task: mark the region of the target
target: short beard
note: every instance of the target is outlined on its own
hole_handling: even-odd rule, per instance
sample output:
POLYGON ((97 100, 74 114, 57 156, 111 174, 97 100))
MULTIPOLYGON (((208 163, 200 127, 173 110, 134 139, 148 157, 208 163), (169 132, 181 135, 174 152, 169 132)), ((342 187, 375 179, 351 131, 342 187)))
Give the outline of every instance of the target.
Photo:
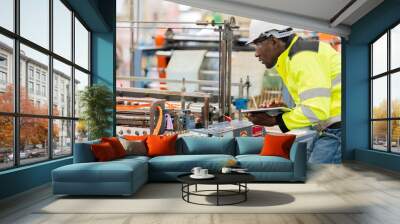
POLYGON ((271 68, 275 67, 276 63, 277 63, 277 59, 275 59, 272 64, 271 66, 265 65, 267 69, 273 69, 271 68))

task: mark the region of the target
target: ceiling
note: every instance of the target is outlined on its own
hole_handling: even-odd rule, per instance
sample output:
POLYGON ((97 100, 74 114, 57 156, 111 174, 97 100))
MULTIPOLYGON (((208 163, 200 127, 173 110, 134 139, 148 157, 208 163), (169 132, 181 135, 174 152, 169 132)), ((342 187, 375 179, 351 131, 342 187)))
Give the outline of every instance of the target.
POLYGON ((378 5, 384 0, 168 0, 170 1, 199 8, 255 19, 314 31, 329 33, 346 37, 351 33, 350 26, 378 5))

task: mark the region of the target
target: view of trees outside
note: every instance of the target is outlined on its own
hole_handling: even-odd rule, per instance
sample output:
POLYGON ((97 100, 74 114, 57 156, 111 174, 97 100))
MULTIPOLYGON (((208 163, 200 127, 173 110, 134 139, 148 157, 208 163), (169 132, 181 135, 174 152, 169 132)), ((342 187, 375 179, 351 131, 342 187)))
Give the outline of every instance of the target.
POLYGON ((88 140, 88 131, 86 123, 84 120, 77 120, 79 121, 75 121, 75 142, 82 142, 88 140))
POLYGON ((71 153, 72 147, 72 121, 70 120, 60 119, 56 119, 52 121, 53 128, 52 132, 53 156, 54 158, 72 154, 71 153))
POLYGON ((400 38, 400 25, 398 25, 390 31, 390 36, 386 33, 376 40, 372 45, 372 115, 372 119, 386 119, 384 120, 375 120, 371 122, 372 132, 372 145, 374 149, 386 151, 390 148, 391 153, 392 152, 400 153, 400 119, 400 105, 400 92, 397 87, 400 86, 400 72, 394 73, 393 70, 400 67, 400 46, 399 42, 400 38), (390 99, 388 99, 388 91, 390 91, 390 99), (390 44, 388 47, 388 39, 390 37, 390 44), (390 60, 390 67, 389 69, 388 62, 390 60), (388 59, 388 52, 390 52, 390 56, 388 59), (388 106, 390 106, 390 111, 388 111, 388 106), (391 84, 389 89, 388 82, 391 84), (385 74, 386 71, 390 74, 385 74))
MULTIPOLYGON (((374 121, 372 125, 373 137, 373 145, 375 149, 387 151, 388 137, 387 127, 388 125, 387 121, 374 121)), ((400 120, 396 120, 391 122, 391 137, 392 145, 391 151, 400 153, 400 120)), ((375 118, 379 117, 382 118, 387 116, 387 101, 382 101, 379 105, 373 108, 373 117, 375 118)), ((392 102, 392 114, 400 114, 400 100, 395 98, 392 102)))
MULTIPOLYGON (((0 142, 0 169, 9 167, 13 166, 13 135, 14 137, 13 128, 13 117, 9 116, 0 116, 0 137, 1 135, 0 142)), ((2 100, 1 97, 0 100, 2 100)))
POLYGON ((399 88, 400 84, 400 72, 396 73, 391 75, 391 96, 392 100, 391 111, 391 117, 396 118, 400 118, 400 104, 397 103, 400 101, 400 92, 398 88, 399 88))
MULTIPOLYGON (((21 164, 33 163, 48 158, 48 119, 46 118, 20 117, 20 154, 21 164)), ((12 166, 14 160, 13 147, 13 118, 10 116, 0 116, 0 122, 1 126, 0 131, 0 169, 6 167, 12 166)), ((21 95, 20 100, 20 104, 24 106, 26 113, 35 114, 47 113, 47 106, 35 105, 30 99, 24 87, 20 88, 21 95)), ((13 104, 12 100, 13 88, 10 84, 5 93, 0 94, 0 104, 7 111, 12 111, 13 104)), ((53 124, 53 140, 58 141, 60 130, 60 124, 53 124)))

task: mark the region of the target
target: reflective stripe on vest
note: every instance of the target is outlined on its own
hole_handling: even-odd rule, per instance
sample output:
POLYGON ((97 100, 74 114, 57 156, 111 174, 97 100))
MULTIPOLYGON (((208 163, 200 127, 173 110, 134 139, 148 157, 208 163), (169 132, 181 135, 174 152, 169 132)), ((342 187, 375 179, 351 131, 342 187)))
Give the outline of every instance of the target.
POLYGON ((314 89, 309 89, 302 92, 299 95, 301 101, 305 101, 305 100, 317 97, 330 97, 331 95, 331 89, 329 88, 312 88, 314 89))
POLYGON ((301 108, 304 116, 312 123, 319 122, 320 120, 310 108, 304 105, 301 105, 301 108))

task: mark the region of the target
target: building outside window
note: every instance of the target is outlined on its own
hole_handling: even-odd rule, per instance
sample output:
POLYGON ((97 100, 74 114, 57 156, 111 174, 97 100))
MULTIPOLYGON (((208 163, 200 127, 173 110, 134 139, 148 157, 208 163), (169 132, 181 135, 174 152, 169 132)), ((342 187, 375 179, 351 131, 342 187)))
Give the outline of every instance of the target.
POLYGON ((370 45, 371 61, 371 77, 370 75, 371 88, 371 149, 394 153, 400 153, 400 92, 398 88, 400 85, 400 25, 397 25, 387 31, 379 37, 370 45))
POLYGON ((46 97, 46 86, 42 85, 42 96, 46 97))
POLYGON ((6 91, 7 83, 7 75, 4 71, 0 70, 0 92, 2 92, 6 91))
POLYGON ((3 54, 0 54, 0 91, 5 91, 5 90, 7 86, 7 65, 8 63, 7 56, 3 54))
POLYGON ((29 66, 28 75, 29 73, 29 79, 33 80, 34 78, 34 68, 31 66, 29 66))
POLYGON ((0 68, 7 68, 7 56, 3 54, 0 54, 0 68))
POLYGON ((55 89, 53 95, 53 104, 55 104, 55 106, 58 102, 58 89, 55 89))
POLYGON ((40 70, 38 69, 36 69, 36 80, 39 81, 40 81, 40 70))
POLYGON ((48 76, 44 73, 43 72, 41 76, 42 78, 42 82, 44 82, 45 84, 46 80, 46 76, 48 76))
POLYGON ((29 81, 28 84, 28 90, 29 94, 34 94, 34 85, 32 81, 29 81))
POLYGON ((36 95, 39 96, 41 95, 40 86, 40 84, 36 84, 36 95))
POLYGON ((90 60, 90 33, 86 26, 75 16, 75 12, 71 11, 62 0, 51 0, 52 4, 47 0, 36 0, 34 1, 19 1, 19 12, 14 14, 14 21, 19 21, 17 29, 4 26, 0 21, 0 26, 8 31, 0 30, 0 122, 2 126, 0 133, 0 170, 36 163, 55 158, 72 155, 74 140, 79 139, 86 139, 85 127, 75 128, 80 115, 75 113, 71 105, 79 101, 78 90, 74 92, 69 86, 78 85, 81 81, 83 76, 89 80, 90 74, 89 68, 90 60), (14 99, 15 88, 1 89, 2 84, 14 87, 14 76, 13 71, 15 66, 20 66, 18 77, 20 91, 19 98, 14 99), (59 61, 53 57, 54 53, 64 60, 59 61), (14 62, 14 51, 20 60, 14 62), (18 113, 14 111, 14 105, 21 109, 18 113), (74 73, 79 73, 79 77, 73 80, 74 73), (14 133, 15 125, 19 129, 19 133, 14 133), (61 95, 61 101, 57 107, 57 100, 61 95), (50 108, 51 98, 55 104, 50 108), (53 86, 50 85, 50 78, 53 78, 53 86), (88 48, 77 50, 82 46, 88 48), (33 132, 38 133, 32 138, 33 132), (75 61, 71 58, 75 54, 75 61), (48 27, 53 24, 52 30, 48 27), (20 49, 17 53, 14 49, 20 49), (37 15, 38 11, 43 12, 37 15), (18 44, 18 48, 14 47, 18 44))
POLYGON ((2 71, 0 71, 0 84, 5 86, 7 83, 7 76, 6 72, 2 71))

